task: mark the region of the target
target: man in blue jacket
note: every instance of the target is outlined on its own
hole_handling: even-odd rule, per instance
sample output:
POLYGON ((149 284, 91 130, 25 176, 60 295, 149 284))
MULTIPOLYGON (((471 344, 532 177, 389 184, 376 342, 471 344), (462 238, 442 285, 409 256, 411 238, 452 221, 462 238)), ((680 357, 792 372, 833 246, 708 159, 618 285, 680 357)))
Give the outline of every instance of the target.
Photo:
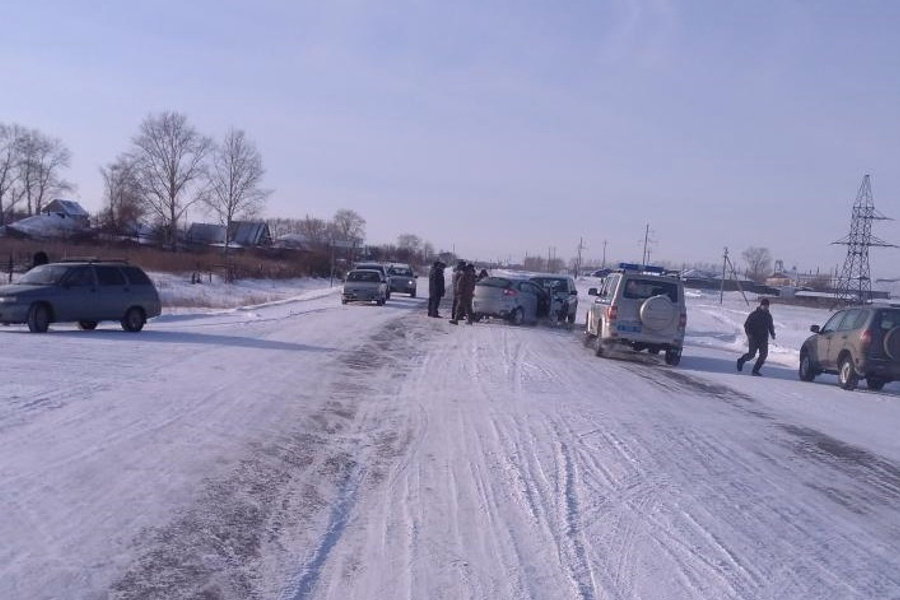
POLYGON ((747 318, 744 325, 744 329, 748 339, 749 347, 748 352, 737 359, 737 370, 742 371, 744 364, 755 356, 758 351, 759 355, 752 370, 752 375, 761 376, 760 369, 768 356, 768 341, 769 335, 775 340, 775 331, 772 317, 769 311, 769 302, 768 298, 762 298, 759 305, 747 318))

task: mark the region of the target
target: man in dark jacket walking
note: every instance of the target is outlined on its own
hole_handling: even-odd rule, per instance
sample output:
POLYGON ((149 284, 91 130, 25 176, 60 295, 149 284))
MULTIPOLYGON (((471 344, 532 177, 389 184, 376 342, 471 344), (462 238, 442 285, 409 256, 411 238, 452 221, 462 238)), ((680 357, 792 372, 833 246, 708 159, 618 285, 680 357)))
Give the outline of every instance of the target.
POLYGON ((772 317, 769 311, 769 302, 768 298, 762 298, 758 307, 746 318, 744 329, 748 339, 749 347, 748 352, 737 359, 737 370, 742 371, 744 364, 755 356, 758 351, 759 355, 752 370, 752 375, 761 376, 760 369, 768 356, 768 341, 769 335, 775 340, 775 331, 772 317))
POLYGON ((440 317, 439 311, 439 307, 441 300, 445 293, 445 288, 444 271, 446 266, 441 260, 435 260, 429 272, 429 290, 428 313, 428 317, 440 317))

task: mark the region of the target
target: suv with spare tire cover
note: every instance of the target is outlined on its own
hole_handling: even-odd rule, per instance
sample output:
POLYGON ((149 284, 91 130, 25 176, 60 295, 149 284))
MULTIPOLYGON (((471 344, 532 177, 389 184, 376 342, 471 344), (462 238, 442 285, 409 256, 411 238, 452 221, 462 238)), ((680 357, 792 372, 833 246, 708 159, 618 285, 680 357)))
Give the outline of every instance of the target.
POLYGON ((812 381, 820 373, 837 374, 840 387, 848 390, 855 389, 860 379, 865 379, 867 388, 871 390, 880 390, 889 382, 900 380, 900 306, 884 306, 864 305, 848 307, 833 314, 823 326, 813 325, 809 329, 814 333, 802 345, 800 351, 799 378, 804 381, 812 381))
POLYGON ((622 263, 619 268, 607 275, 599 288, 590 288, 588 292, 594 299, 586 314, 585 344, 593 346, 598 357, 615 348, 628 348, 638 352, 646 350, 653 354, 664 353, 666 363, 673 366, 680 362, 686 326, 686 311, 683 282, 675 274, 658 267, 622 263))

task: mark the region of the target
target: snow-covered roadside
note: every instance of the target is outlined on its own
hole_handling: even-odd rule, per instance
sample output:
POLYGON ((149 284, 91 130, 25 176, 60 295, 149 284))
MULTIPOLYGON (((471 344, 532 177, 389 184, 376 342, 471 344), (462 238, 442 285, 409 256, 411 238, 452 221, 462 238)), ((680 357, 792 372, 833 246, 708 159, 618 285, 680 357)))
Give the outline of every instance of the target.
MULTIPOLYGON (((900 594, 900 468, 898 383, 879 393, 842 391, 827 376, 807 385, 796 378, 797 350, 811 323, 821 323, 827 311, 773 305, 778 336, 762 379, 735 372, 734 360, 744 347, 741 325, 749 308, 738 295, 691 293, 685 358, 676 370, 645 360, 600 360, 581 345, 579 331, 492 323, 455 327, 425 316, 424 298, 395 297, 384 307, 339 304, 337 289, 298 282, 272 290, 267 302, 227 309, 177 308, 152 321, 136 336, 108 323, 89 333, 62 324, 45 335, 29 335, 22 325, 2 329, 4 378, 0 390, 0 598, 277 598, 282 599, 459 598, 889 598, 900 594)), ((205 288, 213 297, 255 294, 269 283, 205 288)))

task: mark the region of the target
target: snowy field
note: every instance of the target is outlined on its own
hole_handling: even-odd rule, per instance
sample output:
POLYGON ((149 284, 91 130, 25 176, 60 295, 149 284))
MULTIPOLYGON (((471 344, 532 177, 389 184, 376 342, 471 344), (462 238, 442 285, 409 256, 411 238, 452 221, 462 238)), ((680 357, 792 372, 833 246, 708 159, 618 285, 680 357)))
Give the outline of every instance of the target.
MULTIPOLYGON (((900 590, 900 383, 891 383, 881 392, 839 390, 832 375, 804 384, 796 376, 799 345, 828 311, 772 305, 777 333, 762 379, 735 372, 735 359, 746 347, 741 327, 749 308, 737 294, 690 293, 687 338, 682 364, 673 369, 646 355, 618 360, 597 358, 583 346, 579 328, 515 327, 496 322, 456 327, 426 316, 426 299, 394 295, 386 306, 341 305, 337 286, 314 280, 189 285, 182 277, 156 277, 168 308, 137 335, 105 323, 92 333, 62 324, 39 336, 20 326, 1 327, 0 438, 0 599, 585 599, 898 599, 900 590)), ((590 280, 581 280, 579 318, 583 318, 590 280)))

